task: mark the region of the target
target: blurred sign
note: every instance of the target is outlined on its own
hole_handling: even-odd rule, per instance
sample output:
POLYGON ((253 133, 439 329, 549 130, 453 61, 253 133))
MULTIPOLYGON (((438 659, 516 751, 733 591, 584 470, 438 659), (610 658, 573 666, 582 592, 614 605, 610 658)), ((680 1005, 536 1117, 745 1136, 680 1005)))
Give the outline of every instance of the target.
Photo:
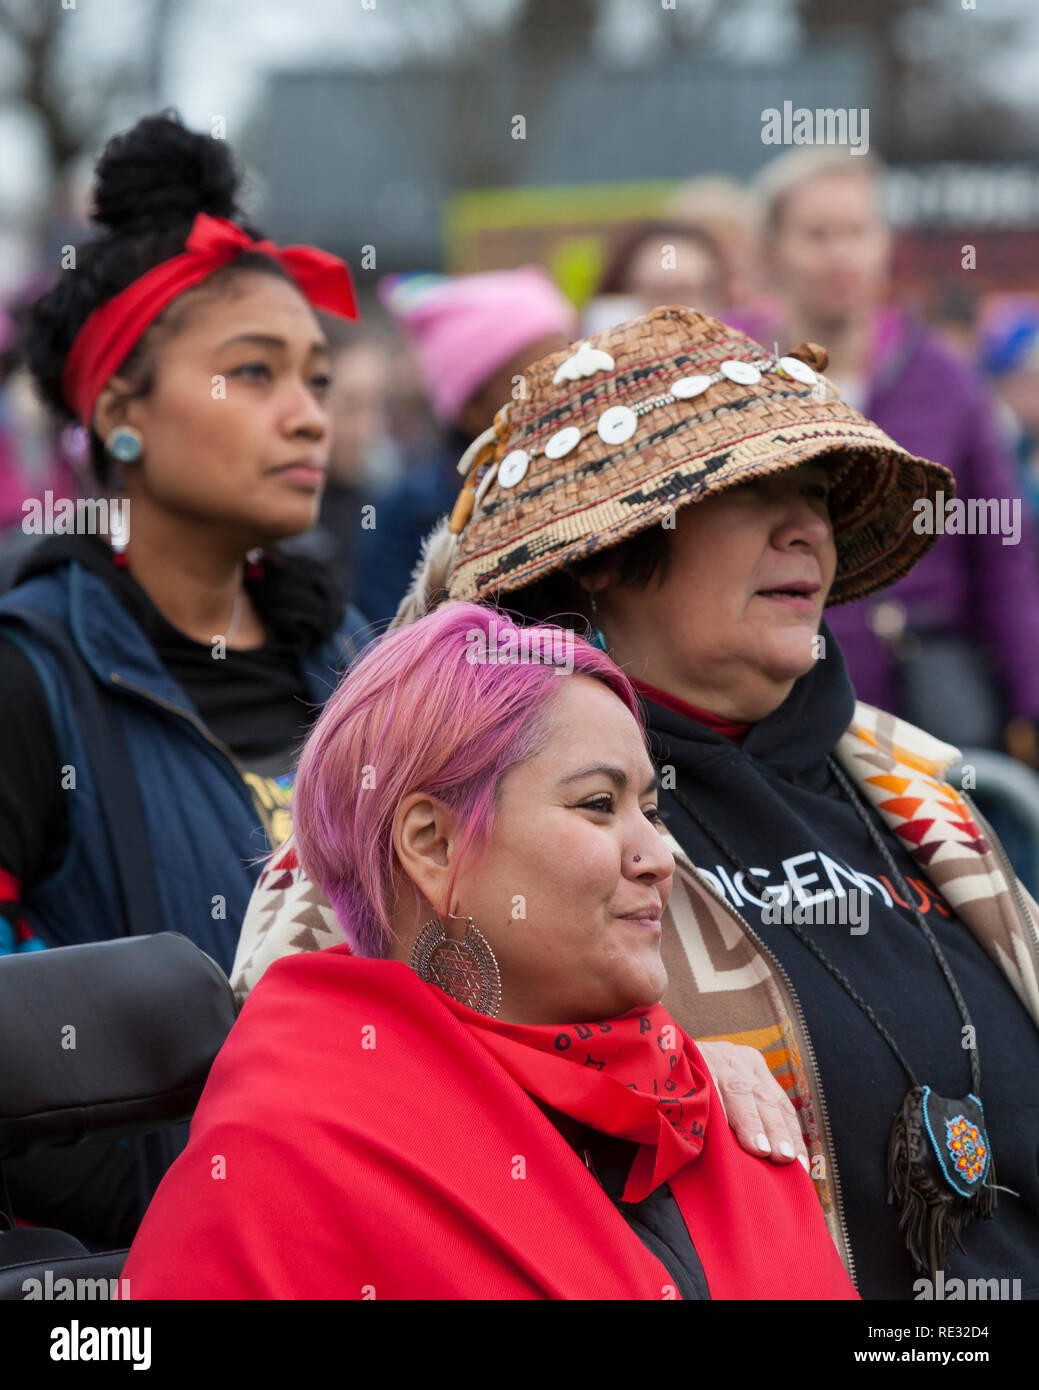
MULTIPOLYGON (((893 263, 893 292, 922 307, 951 283, 968 281, 972 294, 1039 289, 1035 250, 1039 218, 1039 170, 1019 165, 940 165, 888 169, 884 197, 896 229, 893 263)), ((443 223, 444 262, 449 272, 464 273, 537 263, 549 270, 574 303, 583 308, 594 292, 613 245, 629 227, 641 221, 674 214, 669 206, 682 180, 488 190, 458 194, 446 202, 443 223)))
POLYGON ((666 206, 682 183, 678 180, 505 189, 464 193, 447 200, 443 222, 445 267, 452 273, 466 273, 513 266, 529 262, 545 266, 576 305, 583 306, 594 291, 605 265, 611 240, 632 224, 664 214, 666 206))
POLYGON ((1039 223, 1039 169, 1024 165, 939 163, 931 165, 890 169, 886 181, 885 198, 889 215, 896 225, 915 226, 1036 227, 1039 223))

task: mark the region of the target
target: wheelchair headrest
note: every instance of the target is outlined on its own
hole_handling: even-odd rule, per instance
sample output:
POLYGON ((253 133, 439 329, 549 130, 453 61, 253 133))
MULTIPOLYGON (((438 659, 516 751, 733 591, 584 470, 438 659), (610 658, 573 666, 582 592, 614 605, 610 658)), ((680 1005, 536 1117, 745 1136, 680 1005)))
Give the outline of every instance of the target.
POLYGON ((228 980, 216 963, 181 934, 161 933, 0 957, 0 1160, 90 1140, 109 1141, 140 1135, 190 1118, 213 1061, 235 1020, 237 1008, 228 980))

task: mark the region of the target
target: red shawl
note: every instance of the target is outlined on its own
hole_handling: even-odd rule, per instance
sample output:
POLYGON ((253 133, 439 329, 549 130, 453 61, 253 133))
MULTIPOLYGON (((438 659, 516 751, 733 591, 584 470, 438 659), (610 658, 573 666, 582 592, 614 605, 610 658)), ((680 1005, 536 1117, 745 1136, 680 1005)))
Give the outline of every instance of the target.
POLYGON ((192 1124, 189 1145, 165 1177, 143 1221, 123 1273, 133 1299, 402 1299, 663 1299, 679 1297, 669 1273, 632 1231, 581 1160, 527 1093, 602 1130, 640 1143, 625 1196, 636 1201, 664 1180, 671 1184, 715 1298, 856 1298, 826 1229, 809 1177, 798 1163, 780 1168, 743 1152, 728 1126, 698 1050, 660 1005, 597 1024, 547 1028, 494 1022, 456 1003, 401 963, 357 958, 338 947, 278 960, 252 992, 213 1068, 192 1124))

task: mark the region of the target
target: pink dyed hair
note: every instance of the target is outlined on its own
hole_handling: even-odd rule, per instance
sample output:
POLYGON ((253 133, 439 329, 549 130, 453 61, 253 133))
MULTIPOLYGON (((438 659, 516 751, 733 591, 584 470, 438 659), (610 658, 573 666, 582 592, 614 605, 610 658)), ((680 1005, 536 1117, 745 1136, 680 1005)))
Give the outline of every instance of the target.
POLYGON ((390 632, 366 651, 332 695, 304 745, 293 793, 293 822, 305 872, 324 890, 356 954, 382 958, 393 936, 390 920, 400 869, 392 843, 393 819, 400 801, 415 790, 437 797, 461 817, 466 826, 460 856, 485 848, 493 824, 496 790, 507 769, 534 756, 547 736, 552 699, 565 678, 549 660, 474 660, 481 637, 488 651, 499 650, 508 632, 514 634, 517 651, 557 653, 565 631, 567 664, 574 672, 598 679, 622 700, 642 727, 638 700, 627 678, 606 655, 575 634, 553 626, 525 627, 481 604, 454 602, 411 624, 390 632))

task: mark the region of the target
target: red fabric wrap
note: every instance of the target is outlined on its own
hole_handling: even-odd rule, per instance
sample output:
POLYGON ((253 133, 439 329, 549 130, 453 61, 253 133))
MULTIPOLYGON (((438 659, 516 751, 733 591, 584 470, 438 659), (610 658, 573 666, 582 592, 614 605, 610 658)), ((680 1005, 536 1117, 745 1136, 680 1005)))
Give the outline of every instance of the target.
POLYGON ((444 1004, 478 1035, 482 1044, 526 1090, 594 1129, 641 1143, 623 1194, 624 1201, 639 1202, 702 1151, 710 1105, 707 1071, 694 1048, 660 1005, 607 1021, 558 1027, 505 1024, 474 1012, 445 995, 444 1004))
POLYGON ((401 963, 357 958, 338 947, 278 960, 252 992, 213 1068, 193 1121, 190 1142, 164 1179, 145 1216, 123 1272, 132 1299, 662 1299, 679 1297, 667 1270, 635 1235, 584 1164, 528 1094, 642 1144, 631 1182, 640 1189, 667 1179, 690 1231, 714 1298, 856 1298, 825 1227, 810 1179, 798 1163, 780 1168, 743 1152, 727 1124, 701 1056, 661 1007, 637 1012, 604 1024, 535 1029, 492 1022, 452 1001, 401 963), (688 1090, 680 1116, 669 1097, 688 1090))
POLYGON ((182 253, 156 266, 92 312, 73 341, 63 370, 62 385, 64 400, 85 424, 89 424, 98 395, 151 323, 176 296, 196 285, 246 251, 264 254, 281 265, 315 309, 354 321, 359 317, 350 271, 342 260, 320 249, 303 245, 279 248, 269 240, 255 241, 232 221, 199 212, 182 253))

